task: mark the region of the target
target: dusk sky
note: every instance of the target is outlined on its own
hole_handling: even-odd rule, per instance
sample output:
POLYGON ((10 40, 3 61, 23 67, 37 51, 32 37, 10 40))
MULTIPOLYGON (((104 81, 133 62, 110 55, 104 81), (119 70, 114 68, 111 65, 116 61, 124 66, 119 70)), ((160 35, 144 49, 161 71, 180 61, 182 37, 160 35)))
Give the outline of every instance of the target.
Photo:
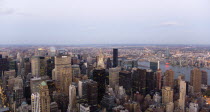
POLYGON ((0 44, 69 44, 67 45, 76 44, 210 44, 210 0, 0 0, 0 44))

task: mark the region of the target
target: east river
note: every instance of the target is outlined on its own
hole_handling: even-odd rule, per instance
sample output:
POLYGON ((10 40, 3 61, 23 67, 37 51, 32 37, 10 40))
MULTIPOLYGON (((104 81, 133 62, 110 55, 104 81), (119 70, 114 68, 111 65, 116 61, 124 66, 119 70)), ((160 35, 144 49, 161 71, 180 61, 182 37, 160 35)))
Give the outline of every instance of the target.
MULTIPOLYGON (((194 67, 186 67, 174 66, 162 64, 160 62, 160 70, 161 68, 162 72, 166 72, 164 71, 171 69, 173 70, 175 74, 174 73, 174 78, 176 78, 181 74, 183 74, 185 76, 185 80, 190 81, 190 73, 193 68, 194 67)), ((139 66, 139 68, 148 68, 150 66, 149 62, 147 62, 143 61, 145 62, 140 62, 137 64, 145 66, 148 66, 146 67, 139 66)), ((208 74, 208 86, 210 83, 210 70, 205 68, 200 68, 201 70, 205 70, 208 74)))

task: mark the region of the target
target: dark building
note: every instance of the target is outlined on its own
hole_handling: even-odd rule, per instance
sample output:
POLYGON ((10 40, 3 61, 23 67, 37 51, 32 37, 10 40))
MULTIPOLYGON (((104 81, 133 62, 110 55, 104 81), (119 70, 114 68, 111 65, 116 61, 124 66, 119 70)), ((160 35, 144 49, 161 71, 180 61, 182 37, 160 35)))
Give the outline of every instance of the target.
POLYGON ((113 49, 113 67, 117 67, 118 65, 118 49, 113 49))
POLYGON ((155 72, 156 76, 156 90, 161 90, 162 88, 162 80, 163 82, 162 77, 162 72, 160 68, 159 70, 158 70, 155 72))
POLYGON ((89 81, 87 84, 87 94, 88 104, 92 106, 96 106, 98 103, 98 98, 97 97, 99 92, 98 91, 98 85, 96 81, 89 81))
POLYGON ((106 76, 105 69, 94 69, 93 72, 93 80, 97 82, 98 84, 98 103, 100 103, 101 99, 102 101, 103 96, 105 93, 105 88, 106 90, 105 86, 106 80, 106 76))
POLYGON ((202 74, 202 76, 201 81, 202 79, 201 84, 208 85, 208 73, 206 71, 202 70, 201 72, 202 74))
POLYGON ((150 62, 150 69, 154 72, 156 72, 159 68, 159 62, 150 62))
POLYGON ((17 88, 19 89, 14 89, 13 92, 13 96, 15 102, 16 100, 16 106, 19 107, 24 100, 23 89, 21 88, 17 88))
POLYGON ((132 79, 131 75, 132 73, 128 71, 123 71, 119 72, 119 86, 123 86, 125 89, 127 95, 131 95, 132 87, 132 79))
POLYGON ((154 91, 156 87, 155 88, 156 84, 156 78, 155 73, 151 70, 147 70, 146 75, 146 94, 151 94, 153 90, 153 94, 154 92, 154 91))
POLYGON ((25 78, 30 72, 31 74, 31 64, 29 58, 25 58, 24 61, 24 66, 25 74, 25 78))
POLYGON ((0 58, 0 78, 2 76, 2 72, 9 70, 9 62, 7 58, 0 58))
POLYGON ((102 101, 101 102, 101 106, 104 108, 106 108, 107 112, 110 112, 115 105, 115 97, 111 95, 108 93, 106 93, 103 97, 102 101))
POLYGON ((56 91, 55 82, 52 80, 48 80, 46 81, 49 91, 49 95, 51 99, 52 102, 53 100, 53 92, 56 91))
POLYGON ((133 80, 132 90, 133 88, 132 92, 135 93, 138 91, 140 93, 144 95, 146 94, 146 69, 137 69, 133 71, 132 82, 133 80))
POLYGON ((16 60, 12 60, 10 61, 9 62, 9 69, 11 70, 15 70, 17 76, 18 69, 17 65, 17 61, 16 60))
POLYGON ((112 63, 110 58, 107 58, 106 68, 108 68, 106 69, 112 68, 112 63))
POLYGON ((47 77, 48 75, 51 79, 52 77, 52 70, 55 68, 55 64, 54 57, 51 57, 51 58, 47 60, 46 70, 47 68, 46 73, 47 71, 47 77))

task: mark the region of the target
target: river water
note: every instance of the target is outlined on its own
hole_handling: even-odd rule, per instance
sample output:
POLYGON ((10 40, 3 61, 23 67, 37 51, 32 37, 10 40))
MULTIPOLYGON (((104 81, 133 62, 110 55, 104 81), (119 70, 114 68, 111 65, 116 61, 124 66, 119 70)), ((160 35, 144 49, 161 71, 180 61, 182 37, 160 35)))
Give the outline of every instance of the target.
MULTIPOLYGON (((162 64, 160 62, 160 70, 161 68, 162 72, 166 72, 164 71, 171 69, 173 70, 175 74, 174 73, 174 78, 176 78, 181 74, 183 74, 185 76, 185 80, 188 81, 190 81, 190 73, 193 68, 194 67, 186 67, 174 66, 162 64)), ((146 68, 150 66, 150 63, 148 62, 140 62, 138 63, 139 65, 148 66, 146 67, 142 67, 140 66, 139 68, 149 69, 148 68, 146 68)), ((201 70, 205 70, 208 74, 208 86, 210 83, 210 70, 209 70, 205 68, 200 68, 201 70)))

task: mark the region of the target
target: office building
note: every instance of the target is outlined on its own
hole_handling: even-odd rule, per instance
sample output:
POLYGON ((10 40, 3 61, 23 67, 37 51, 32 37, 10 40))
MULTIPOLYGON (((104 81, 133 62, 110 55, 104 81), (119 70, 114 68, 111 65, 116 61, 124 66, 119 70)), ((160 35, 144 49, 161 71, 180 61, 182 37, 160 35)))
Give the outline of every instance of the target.
POLYGON ((193 92, 196 93, 202 92, 201 91, 201 81, 202 75, 201 71, 197 68, 193 68, 195 69, 191 70, 190 83, 193 88, 193 92))
POLYGON ((172 102, 173 102, 173 89, 172 91, 171 87, 165 86, 164 88, 163 86, 162 93, 162 103, 165 104, 172 102))
POLYGON ((162 73, 161 69, 159 69, 155 72, 156 76, 156 90, 161 90, 162 88, 162 73))
POLYGON ((133 75, 132 80, 133 81, 132 88, 133 93, 137 92, 137 91, 142 94, 145 95, 146 95, 146 69, 137 69, 133 71, 133 75))
POLYGON ((70 85, 69 88, 69 101, 68 112, 76 112, 76 108, 77 110, 76 105, 76 87, 74 85, 70 85))
POLYGON ((36 92, 37 93, 32 93, 31 98, 31 100, 32 112, 41 112, 40 105, 40 94, 36 92))
POLYGON ((98 102, 98 95, 100 92, 98 90, 98 83, 95 81, 89 81, 87 84, 87 94, 88 104, 92 106, 97 106, 98 102))
POLYGON ((46 82, 44 80, 42 83, 41 81, 40 88, 40 93, 39 91, 40 95, 40 106, 41 112, 50 112, 50 101, 49 90, 46 82))
POLYGON ((117 67, 118 65, 118 49, 113 49, 113 67, 117 67))
POLYGON ((71 85, 72 81, 72 68, 67 66, 68 67, 63 67, 61 71, 62 78, 61 76, 62 79, 61 84, 62 84, 61 88, 60 88, 63 93, 67 95, 68 95, 69 91, 69 85, 71 85))
POLYGON ((201 84, 208 85, 208 73, 205 71, 203 70, 201 71, 202 75, 202 79, 201 84))
POLYGON ((164 86, 168 86, 172 88, 173 90, 174 84, 174 71, 172 70, 166 70, 166 72, 164 74, 164 86))
POLYGON ((180 87, 179 98, 179 108, 184 112, 185 110, 185 105, 186 91, 186 82, 182 80, 180 81, 180 85, 179 89, 180 87))
POLYGON ((125 89, 127 95, 131 95, 132 87, 132 79, 131 75, 132 73, 128 71, 123 71, 119 72, 119 86, 123 86, 125 89))
POLYGON ((157 62, 150 62, 150 69, 154 72, 156 72, 159 68, 159 61, 157 62))
POLYGON ((41 77, 46 75, 46 66, 45 57, 38 56, 34 56, 33 58, 32 56, 31 63, 32 76, 35 77, 41 77))
POLYGON ((119 73, 121 70, 121 68, 119 67, 115 67, 117 68, 109 68, 109 84, 111 88, 116 89, 114 88, 119 86, 119 73))

